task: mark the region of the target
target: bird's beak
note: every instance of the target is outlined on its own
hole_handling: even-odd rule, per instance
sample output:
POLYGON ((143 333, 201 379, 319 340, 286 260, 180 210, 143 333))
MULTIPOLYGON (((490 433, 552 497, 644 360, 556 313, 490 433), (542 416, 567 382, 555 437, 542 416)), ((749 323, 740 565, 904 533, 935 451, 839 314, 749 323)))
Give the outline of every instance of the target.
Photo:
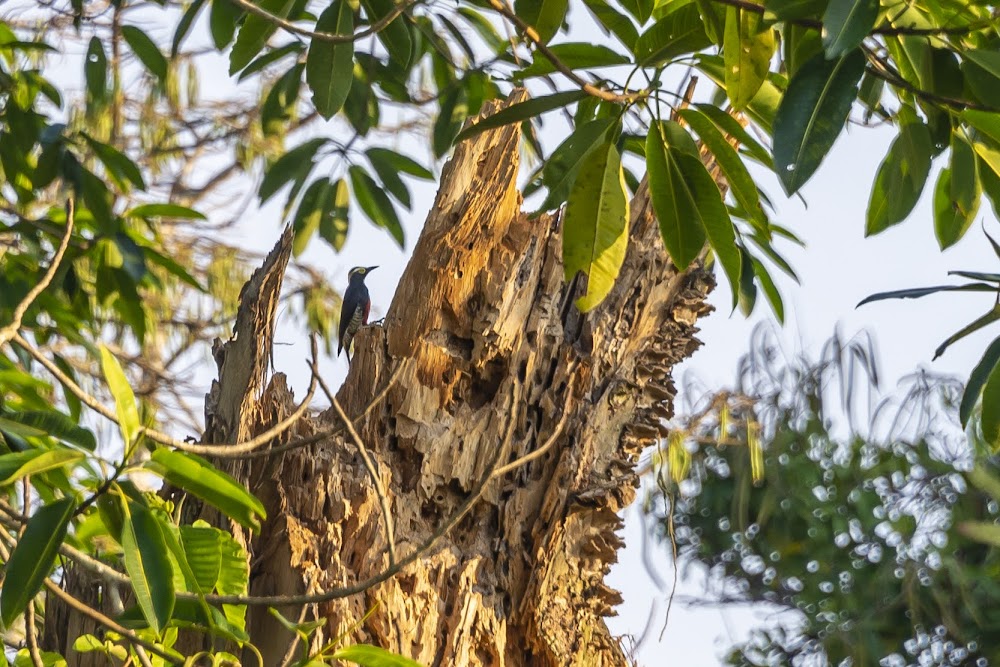
POLYGON ((372 266, 366 268, 366 272, 370 272, 378 268, 378 266, 372 266))

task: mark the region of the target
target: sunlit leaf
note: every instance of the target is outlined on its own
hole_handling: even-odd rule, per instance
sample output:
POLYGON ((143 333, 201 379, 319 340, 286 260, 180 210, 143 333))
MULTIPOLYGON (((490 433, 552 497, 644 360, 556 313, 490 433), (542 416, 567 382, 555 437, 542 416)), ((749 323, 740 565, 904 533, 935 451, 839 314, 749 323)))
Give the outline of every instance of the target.
POLYGON ((723 53, 725 65, 725 88, 735 110, 742 110, 751 102, 766 79, 775 50, 775 41, 773 32, 770 27, 764 25, 760 14, 730 6, 726 11, 723 53))
POLYGON ((175 603, 172 567, 167 555, 167 548, 159 525, 149 509, 140 504, 121 499, 124 520, 121 538, 125 568, 129 575, 137 601, 149 626, 158 635, 170 619, 175 603))
POLYGON ((117 419, 126 449, 130 447, 139 433, 140 421, 134 393, 128 380, 116 357, 102 344, 100 348, 102 370, 109 389, 115 401, 117 419))
POLYGON ((563 237, 563 261, 567 279, 574 277, 579 271, 588 274, 587 291, 575 304, 583 312, 587 312, 601 303, 611 290, 623 262, 628 242, 629 208, 623 180, 620 155, 612 143, 608 142, 594 149, 584 158, 569 196, 564 222, 563 237))

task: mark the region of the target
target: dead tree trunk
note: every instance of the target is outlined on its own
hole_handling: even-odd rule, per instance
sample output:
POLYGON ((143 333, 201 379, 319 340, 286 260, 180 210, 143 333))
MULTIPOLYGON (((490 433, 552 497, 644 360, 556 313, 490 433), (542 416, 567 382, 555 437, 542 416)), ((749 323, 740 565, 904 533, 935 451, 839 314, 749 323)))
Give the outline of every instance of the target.
MULTIPOLYGON (((579 280, 564 281, 558 216, 525 216, 517 186, 520 128, 513 124, 460 144, 443 174, 440 190, 383 325, 364 329, 356 339, 354 363, 338 397, 346 413, 355 419, 378 401, 357 424, 357 434, 373 459, 391 512, 397 559, 426 543, 482 485, 482 498, 416 562, 365 592, 305 608, 309 618, 327 618, 325 639, 347 632, 352 641, 376 643, 430 665, 624 665, 625 656, 603 621, 621 599, 603 580, 621 545, 618 512, 634 498, 636 459, 661 434, 675 394, 670 371, 697 348, 695 320, 710 310, 704 299, 714 283, 703 269, 677 273, 662 248, 645 185, 633 200, 629 251, 615 289, 598 309, 583 316, 572 303, 584 290, 579 280), (483 485, 491 470, 523 458, 531 459, 483 485), (372 608, 376 611, 358 629, 350 630, 372 608)), ((391 566, 379 495, 352 437, 336 437, 253 466, 248 475, 271 512, 270 524, 254 547, 253 595, 317 593, 367 580, 391 566)), ((249 629, 270 664, 277 664, 291 640, 266 614, 256 613, 249 629)), ((297 435, 341 423, 331 408, 297 435)), ((293 619, 302 606, 283 609, 293 619)))
MULTIPOLYGON (((678 274, 662 247, 645 183, 632 201, 629 250, 614 290, 596 310, 584 315, 572 304, 584 292, 583 279, 564 280, 559 216, 523 214, 517 184, 520 126, 513 125, 486 132, 459 145, 443 173, 441 187, 382 327, 365 327, 355 339, 354 363, 337 399, 356 428, 356 435, 332 435, 310 445, 244 461, 231 469, 266 505, 269 518, 261 534, 250 540, 252 596, 293 596, 278 609, 288 618, 327 619, 317 645, 346 633, 346 641, 378 644, 429 665, 625 665, 626 657, 604 622, 621 597, 603 581, 621 546, 619 513, 635 496, 635 465, 640 452, 663 434, 675 394, 671 370, 697 348, 695 321, 711 309, 704 301, 714 282, 699 266, 678 274), (392 575, 358 593, 348 591, 388 570, 392 575), (332 592, 317 603, 300 597, 332 592), (388 506, 392 531, 388 531, 382 507, 388 506), (366 457, 377 474, 377 486, 367 470, 366 457), (390 533, 397 563, 390 562, 390 533)), ((284 418, 295 406, 280 372, 261 393, 275 311, 266 307, 280 283, 282 246, 269 257, 278 280, 250 280, 240 303, 255 303, 259 338, 253 341, 253 324, 220 349, 220 379, 208 398, 206 442, 242 441, 284 418)), ((281 664, 294 640, 262 606, 251 607, 247 629, 268 666, 281 664)), ((332 408, 314 418, 304 418, 271 445, 276 446, 341 425, 341 416, 332 408)))

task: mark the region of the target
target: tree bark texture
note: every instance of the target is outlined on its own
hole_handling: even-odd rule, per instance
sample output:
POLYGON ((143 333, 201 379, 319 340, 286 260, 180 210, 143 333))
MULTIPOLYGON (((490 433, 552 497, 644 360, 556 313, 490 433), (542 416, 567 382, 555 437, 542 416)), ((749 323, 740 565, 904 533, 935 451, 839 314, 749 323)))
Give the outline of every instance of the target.
MULTIPOLYGON (((516 124, 484 132, 458 145, 383 324, 359 331, 347 380, 336 396, 358 432, 329 436, 311 445, 245 461, 228 469, 264 501, 269 516, 261 534, 250 539, 252 595, 300 595, 342 589, 374 577, 391 566, 383 504, 389 507, 396 560, 405 559, 464 510, 463 518, 410 565, 364 592, 313 604, 277 606, 288 619, 327 619, 312 648, 344 634, 344 643, 374 643, 429 665, 552 665, 619 666, 629 661, 604 622, 622 598, 603 581, 622 544, 619 512, 635 498, 637 458, 663 435, 675 394, 671 370, 697 349, 695 321, 711 309, 704 300, 715 282, 699 265, 678 273, 661 244, 645 181, 632 201, 628 251, 619 277, 607 300, 588 314, 579 313, 573 301, 585 292, 585 276, 566 280, 561 258, 560 216, 524 214, 518 186, 520 127, 516 124), (377 486, 365 466, 366 454, 377 472, 377 486)), ((203 442, 225 442, 254 436, 293 411, 295 404, 279 372, 261 392, 270 346, 243 341, 243 330, 224 350, 219 381, 208 398, 209 427, 203 442), (228 371, 234 343, 250 347, 252 355, 228 371)), ((248 630, 268 666, 281 664, 294 639, 260 606, 250 608, 248 630)), ((334 408, 300 421, 271 445, 277 446, 342 424, 334 408)), ((273 328, 273 309, 259 308, 253 321, 267 335, 273 328)), ((524 99, 517 90, 506 103, 524 99)))

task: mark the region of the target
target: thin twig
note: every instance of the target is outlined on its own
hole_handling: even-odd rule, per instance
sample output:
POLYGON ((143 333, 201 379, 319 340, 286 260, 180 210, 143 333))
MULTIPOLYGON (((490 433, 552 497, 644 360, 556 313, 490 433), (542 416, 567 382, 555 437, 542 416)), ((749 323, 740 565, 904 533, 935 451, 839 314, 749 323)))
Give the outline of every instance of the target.
POLYGON ((234 5, 271 23, 287 32, 329 43, 340 44, 352 43, 384 30, 393 20, 423 0, 408 0, 395 5, 393 9, 382 18, 372 24, 364 30, 348 35, 312 31, 298 26, 291 21, 271 13, 247 0, 230 0, 234 5))
POLYGON ((30 289, 28 293, 14 309, 11 322, 5 327, 0 330, 0 347, 15 337, 21 326, 23 318, 28 309, 37 298, 51 283, 68 247, 74 226, 75 212, 73 199, 69 198, 66 205, 66 227, 60 243, 46 272, 38 283, 30 289))
POLYGON ((393 522, 386 491, 375 466, 369 454, 366 446, 336 397, 319 374, 318 369, 314 366, 313 371, 319 382, 322 389, 331 403, 354 442, 362 458, 365 467, 371 478, 378 497, 385 529, 390 565, 396 564, 396 554, 393 522))
MULTIPOLYGON (((238 443, 205 445, 193 444, 174 438, 152 428, 140 426, 138 432, 157 443, 190 453, 206 456, 224 456, 243 453, 262 447, 294 425, 305 413, 317 388, 315 375, 311 382, 306 396, 297 408, 288 417, 266 431, 247 441, 238 443)), ((118 420, 116 413, 106 407, 95 397, 85 391, 51 361, 19 334, 15 333, 13 339, 38 361, 83 403, 107 419, 117 424, 118 420)))

